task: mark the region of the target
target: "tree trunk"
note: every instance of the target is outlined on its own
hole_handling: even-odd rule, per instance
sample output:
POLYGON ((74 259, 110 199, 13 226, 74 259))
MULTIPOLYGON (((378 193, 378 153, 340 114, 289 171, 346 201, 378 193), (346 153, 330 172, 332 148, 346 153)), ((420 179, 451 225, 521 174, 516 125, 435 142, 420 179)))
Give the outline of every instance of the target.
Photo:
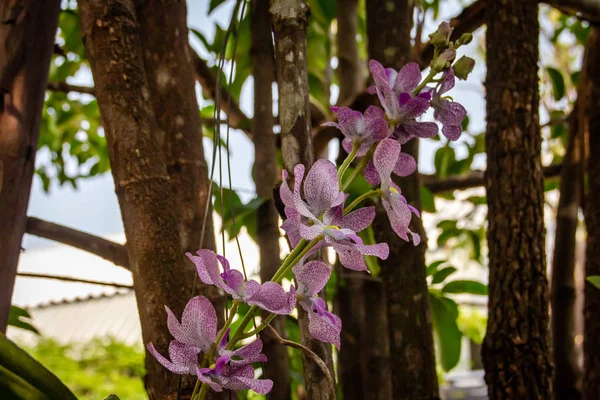
MULTIPOLYGON (((589 135, 587 142, 588 163, 587 167, 588 177, 588 190, 585 208, 585 219, 587 230, 587 241, 585 263, 585 277, 600 275, 600 208, 598 200, 600 196, 600 115, 597 110, 600 105, 600 71, 597 66, 600 61, 600 29, 593 27, 588 42, 589 57, 586 64, 590 86, 590 96, 586 113, 589 120, 589 135)), ((600 313, 600 290, 586 281, 585 286, 584 324, 584 375, 583 392, 585 400, 600 399, 600 321, 598 317, 600 313)))
MULTIPOLYGON (((309 8, 304 0, 274 0, 270 10, 274 29, 276 74, 278 86, 279 122, 281 127, 282 149, 284 168, 291 172, 296 164, 304 164, 308 171, 314 161, 314 157, 310 127, 310 108, 308 94, 308 78, 306 52, 306 31, 309 8)), ((303 353, 304 378, 307 398, 313 400, 329 400, 333 398, 324 375, 315 363, 303 353)), ((308 331, 308 318, 306 312, 299 308, 298 317, 302 344, 312 350, 331 368, 332 358, 331 346, 314 339, 308 331)))
MULTIPOLYGON (((372 326, 365 326, 364 291, 364 272, 352 271, 344 268, 338 260, 334 267, 337 273, 338 283, 335 300, 336 312, 343 321, 343 330, 341 336, 341 346, 338 357, 338 374, 344 400, 363 399, 363 385, 368 383, 363 376, 364 367, 363 346, 361 332, 364 328, 366 334, 370 334, 369 330, 372 326)), ((337 0, 337 33, 336 38, 338 63, 337 74, 340 91, 337 104, 345 104, 362 90, 364 85, 363 71, 364 63, 360 60, 357 42, 350 39, 356 37, 357 33, 359 0, 337 0)), ((340 139, 338 166, 347 155, 341 145, 340 139)))
POLYGON ((487 129, 486 136, 487 168, 485 180, 488 201, 489 291, 489 311, 487 331, 482 350, 490 399, 550 399, 552 370, 548 329, 548 284, 546 276, 545 235, 543 212, 544 195, 542 166, 540 157, 541 141, 538 111, 539 104, 538 83, 538 45, 539 25, 536 1, 509 0, 488 0, 486 13, 487 30, 487 129))
MULTIPOLYGON (((132 272, 144 344, 151 342, 164 352, 172 338, 168 331, 164 305, 168 305, 176 315, 180 315, 192 291, 194 271, 184 260, 179 233, 177 203, 168 173, 157 122, 154 117, 140 39, 140 31, 132 0, 79 0, 82 34, 93 75, 105 134, 107 139, 110 163, 125 229, 130 266, 132 272)), ((161 366, 149 356, 146 362, 146 386, 151 399, 176 398, 178 377, 161 366)))
MULTIPOLYGON (((393 396, 387 397, 397 399, 438 399, 438 390, 434 348, 426 279, 425 254, 427 242, 421 219, 413 218, 411 229, 422 236, 421 244, 415 247, 412 243, 408 243, 399 238, 390 227, 387 216, 382 207, 378 207, 373 227, 377 241, 389 243, 390 255, 386 261, 379 261, 382 268, 381 274, 385 291, 390 351, 389 367, 391 371, 393 396)), ((397 70, 410 61, 410 34, 412 26, 413 2, 409 0, 396 1, 384 0, 367 1, 367 28, 369 57, 397 70)), ((409 203, 420 209, 420 200, 419 175, 415 174, 397 181, 409 203)), ((413 140, 402 147, 403 151, 409 153, 418 160, 418 140, 413 140)), ((373 313, 382 312, 378 310, 372 309, 373 313)))
MULTIPOLYGON (((273 198, 273 188, 277 182, 276 139, 274 131, 272 84, 275 78, 275 68, 269 2, 258 0, 252 0, 250 17, 251 29, 251 59, 254 81, 254 100, 253 137, 255 152, 254 174, 257 196, 266 200, 257 211, 258 242, 260 257, 260 275, 263 282, 270 280, 281 265, 279 240, 280 238, 278 214, 275 208, 273 198)), ((274 381, 273 389, 269 394, 269 400, 286 400, 290 398, 289 356, 286 349, 267 329, 260 334, 264 344, 263 353, 267 356, 268 362, 263 364, 264 376, 274 381)), ((270 324, 278 331, 280 336, 285 337, 285 318, 280 316, 275 318, 270 324)))
POLYGON ((579 353, 575 344, 577 311, 576 307, 577 293, 575 277, 575 265, 576 235, 578 223, 578 215, 580 203, 582 163, 581 144, 585 122, 580 116, 586 104, 585 87, 588 83, 584 71, 580 79, 577 102, 569 120, 569 136, 566 154, 563 160, 560 183, 560 197, 557 210, 555 242, 552 264, 551 301, 552 310, 551 314, 553 353, 553 359, 556 369, 553 383, 554 399, 574 400, 582 398, 580 383, 581 371, 579 364, 579 353))
POLYGON ((198 105, 195 92, 195 82, 188 40, 186 1, 156 0, 135 0, 136 10, 139 24, 146 74, 156 121, 157 134, 161 144, 167 165, 167 170, 174 189, 174 197, 177 213, 178 231, 183 252, 207 248, 214 250, 214 236, 210 208, 202 244, 202 227, 208 199, 209 181, 202 140, 203 136, 198 105))
POLYGON ((52 0, 38 4, 30 1, 22 2, 2 0, 0 6, 0 202, 0 332, 6 331, 21 245, 27 219, 26 215, 35 165, 42 109, 60 10, 60 1, 52 0))

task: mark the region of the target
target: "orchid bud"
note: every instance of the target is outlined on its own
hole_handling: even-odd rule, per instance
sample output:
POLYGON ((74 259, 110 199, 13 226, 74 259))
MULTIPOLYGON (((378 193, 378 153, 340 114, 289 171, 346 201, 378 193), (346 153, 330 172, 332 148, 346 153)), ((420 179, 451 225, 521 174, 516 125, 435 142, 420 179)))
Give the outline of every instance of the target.
POLYGON ((462 45, 466 45, 470 43, 473 39, 473 37, 472 33, 466 33, 462 34, 459 40, 459 44, 462 45))
POLYGON ((452 62, 455 58, 456 54, 456 50, 452 49, 448 49, 443 52, 436 58, 432 64, 431 68, 437 71, 442 71, 448 68, 452 62))
POLYGON ((453 67, 455 76, 462 80, 466 80, 468 76, 474 68, 475 64, 475 60, 466 56, 464 56, 455 63, 453 67))
POLYGON ((438 28, 435 32, 429 35, 430 43, 437 48, 442 48, 442 49, 446 47, 448 43, 453 29, 451 27, 447 22, 442 22, 438 28))

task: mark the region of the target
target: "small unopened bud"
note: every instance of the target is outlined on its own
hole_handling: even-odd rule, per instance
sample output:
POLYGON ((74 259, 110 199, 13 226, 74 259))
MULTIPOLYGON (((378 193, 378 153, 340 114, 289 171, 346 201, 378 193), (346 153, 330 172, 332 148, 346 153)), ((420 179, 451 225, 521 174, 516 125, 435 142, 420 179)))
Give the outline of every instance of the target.
POLYGON ((469 74, 473 71, 475 64, 475 60, 467 56, 463 56, 455 63, 453 67, 455 76, 462 80, 466 80, 469 74))
POLYGON ((439 48, 445 48, 448 44, 452 31, 451 26, 446 22, 442 22, 438 28, 435 32, 429 35, 430 42, 434 47, 439 48))
POLYGON ((465 33, 460 37, 459 42, 460 45, 464 45, 468 44, 473 40, 473 36, 472 33, 465 33))
POLYGON ((456 50, 452 49, 448 49, 443 52, 433 61, 432 65, 432 69, 438 71, 442 71, 446 69, 450 66, 456 55, 456 50))

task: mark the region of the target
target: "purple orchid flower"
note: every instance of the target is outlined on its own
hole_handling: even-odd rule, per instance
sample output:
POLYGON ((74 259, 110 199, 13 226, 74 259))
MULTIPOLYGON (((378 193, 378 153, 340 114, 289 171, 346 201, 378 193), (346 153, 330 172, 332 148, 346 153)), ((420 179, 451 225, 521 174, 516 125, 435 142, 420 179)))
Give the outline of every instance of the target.
POLYGON ((209 385, 214 391, 220 392, 224 389, 237 391, 250 389, 260 394, 266 394, 270 392, 273 386, 273 381, 268 379, 254 379, 254 368, 250 365, 233 365, 230 356, 220 356, 212 367, 204 368, 197 368, 196 374, 200 381, 209 385))
POLYGON ((300 217, 294 224, 299 224, 298 230, 301 237, 307 240, 312 240, 322 235, 325 239, 315 247, 332 246, 338 255, 341 263, 347 268, 354 270, 368 270, 362 255, 373 255, 385 260, 389 253, 388 245, 384 243, 372 245, 364 245, 357 233, 368 227, 375 217, 375 211, 373 207, 368 207, 353 211, 347 215, 343 216, 343 203, 347 195, 339 190, 336 166, 329 161, 320 159, 316 162, 307 175, 304 185, 306 203, 301 196, 301 188, 305 170, 303 165, 297 165, 294 170, 295 184, 293 196, 294 200, 294 206, 300 217))
POLYGON ((214 285, 222 289, 236 300, 245 302, 250 305, 255 305, 263 309, 273 313, 286 315, 290 314, 295 306, 296 298, 295 290, 293 287, 286 293, 282 286, 274 282, 266 282, 261 285, 257 282, 253 280, 245 281, 241 272, 230 268, 230 264, 226 258, 220 256, 209 250, 201 250, 197 252, 197 257, 187 252, 186 255, 195 265, 199 276, 203 283, 214 285), (224 272, 220 274, 219 261, 223 267, 224 272))
POLYGON ((400 189, 391 179, 391 174, 394 169, 400 154, 400 145, 396 140, 386 139, 379 144, 374 153, 373 158, 374 168, 379 176, 381 184, 381 199, 393 229, 402 239, 408 241, 408 232, 412 237, 415 246, 420 243, 420 236, 409 229, 412 213, 419 217, 419 212, 414 207, 407 203, 406 199, 402 195, 400 189))
POLYGON ((364 114, 346 107, 332 107, 331 109, 336 113, 338 122, 325 122, 322 126, 332 126, 338 128, 346 138, 342 142, 342 146, 348 154, 351 152, 354 144, 361 144, 356 155, 358 157, 364 156, 370 147, 375 143, 389 136, 389 127, 385 117, 385 113, 381 108, 374 106, 369 106, 364 114))
POLYGON ((325 301, 317 295, 324 288, 331 274, 330 270, 325 263, 318 261, 312 261, 305 264, 301 263, 298 264, 292 269, 298 283, 297 291, 299 298, 299 305, 308 313, 309 323, 309 332, 315 338, 323 342, 334 344, 339 351, 340 345, 340 335, 342 327, 342 321, 338 316, 328 311, 325 301))
POLYGON ((424 114, 430 106, 431 95, 426 92, 422 92, 413 97, 412 93, 421 82, 421 71, 417 63, 410 63, 406 65, 398 72, 390 68, 384 68, 378 61, 370 60, 369 67, 376 86, 369 88, 370 93, 377 94, 391 126, 395 126, 394 136, 403 144, 414 137, 430 138, 436 135, 438 131, 437 123, 429 122, 417 122, 416 118, 424 114))
POLYGON ((437 89, 432 89, 432 95, 431 104, 434 109, 434 118, 442 123, 442 134, 451 141, 457 140, 460 136, 462 132, 462 123, 467 113, 466 109, 462 105, 447 98, 442 98, 443 95, 454 87, 455 83, 454 69, 450 68, 445 71, 437 89))
POLYGON ((208 353, 215 343, 217 334, 217 319, 215 309, 207 298, 203 296, 196 296, 190 300, 183 311, 181 323, 169 308, 165 306, 168 315, 167 324, 170 332, 175 339, 169 345, 169 360, 157 351, 152 343, 148 343, 148 350, 165 368, 177 374, 188 374, 197 375, 200 380, 210 385, 215 390, 220 391, 224 388, 235 390, 250 389, 263 394, 270 391, 273 383, 269 380, 255 380, 252 363, 266 361, 266 356, 262 354, 262 342, 258 339, 251 343, 236 350, 226 350, 227 340, 227 333, 217 347, 219 357, 214 366, 207 368, 198 368, 198 353, 208 353))

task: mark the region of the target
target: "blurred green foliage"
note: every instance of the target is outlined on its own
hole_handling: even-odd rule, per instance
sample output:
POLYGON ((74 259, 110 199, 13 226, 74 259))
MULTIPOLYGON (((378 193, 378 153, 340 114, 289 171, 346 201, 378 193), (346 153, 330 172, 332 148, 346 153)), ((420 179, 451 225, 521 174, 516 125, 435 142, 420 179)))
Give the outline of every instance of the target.
POLYGON ((85 344, 74 344, 62 345, 50 339, 41 339, 37 345, 25 348, 29 353, 62 380, 76 395, 81 400, 92 400, 103 399, 112 393, 117 394, 120 398, 130 400, 143 400, 148 398, 142 380, 145 373, 144 360, 144 352, 141 345, 129 346, 110 338, 97 339, 85 344))

